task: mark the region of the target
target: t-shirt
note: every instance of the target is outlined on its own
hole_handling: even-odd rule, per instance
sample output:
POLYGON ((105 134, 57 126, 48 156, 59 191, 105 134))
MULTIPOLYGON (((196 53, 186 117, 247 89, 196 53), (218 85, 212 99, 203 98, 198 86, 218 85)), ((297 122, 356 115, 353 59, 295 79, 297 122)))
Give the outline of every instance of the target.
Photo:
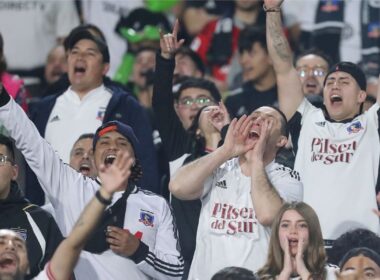
POLYGON ((299 173, 304 186, 304 201, 310 205, 316 212, 319 218, 324 239, 330 239, 334 240, 342 234, 354 228, 366 228, 379 234, 379 221, 377 216, 372 213, 372 209, 377 209, 375 186, 377 181, 380 155, 379 134, 379 105, 375 104, 365 113, 345 122, 334 122, 327 119, 322 110, 314 107, 305 98, 292 120, 292 138, 295 142, 297 149, 295 168, 299 173), (293 128, 299 126, 298 130, 293 128))
MULTIPOLYGON (((234 158, 221 166, 209 177, 204 186, 204 192, 201 199, 202 206, 197 235, 196 249, 190 271, 189 279, 211 279, 212 275, 221 269, 230 266, 244 267, 251 270, 256 270, 262 266, 266 260, 271 228, 262 226, 257 220, 254 207, 250 193, 251 189, 251 178, 242 174, 238 158, 234 158)), ((270 182, 285 201, 295 201, 302 200, 302 185, 296 172, 272 161, 265 169, 270 182)))

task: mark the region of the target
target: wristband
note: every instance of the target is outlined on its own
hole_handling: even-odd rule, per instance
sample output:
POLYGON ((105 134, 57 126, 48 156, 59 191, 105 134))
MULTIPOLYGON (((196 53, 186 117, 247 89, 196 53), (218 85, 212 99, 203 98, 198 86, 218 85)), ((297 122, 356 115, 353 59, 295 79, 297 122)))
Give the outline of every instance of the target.
POLYGON ((95 196, 100 203, 102 203, 102 204, 107 206, 111 204, 112 202, 112 198, 108 199, 106 199, 103 197, 102 196, 99 190, 97 192, 96 190, 95 196))
POLYGON ((281 8, 280 7, 276 7, 268 8, 264 5, 266 4, 263 4, 263 10, 266 12, 280 12, 281 10, 281 8))

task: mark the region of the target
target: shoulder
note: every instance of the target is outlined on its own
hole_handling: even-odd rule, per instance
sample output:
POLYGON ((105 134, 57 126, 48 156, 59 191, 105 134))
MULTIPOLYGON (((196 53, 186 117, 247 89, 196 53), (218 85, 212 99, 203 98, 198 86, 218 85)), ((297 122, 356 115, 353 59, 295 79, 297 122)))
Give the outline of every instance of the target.
POLYGON ((273 177, 286 178, 291 178, 295 180, 300 181, 300 176, 298 172, 288 167, 278 163, 275 162, 271 162, 266 168, 266 169, 268 176, 273 177))
POLYGON ((38 221, 47 221, 51 219, 54 219, 52 215, 47 211, 43 209, 37 205, 32 204, 28 204, 22 209, 25 213, 29 213, 32 217, 34 217, 38 219, 38 221))

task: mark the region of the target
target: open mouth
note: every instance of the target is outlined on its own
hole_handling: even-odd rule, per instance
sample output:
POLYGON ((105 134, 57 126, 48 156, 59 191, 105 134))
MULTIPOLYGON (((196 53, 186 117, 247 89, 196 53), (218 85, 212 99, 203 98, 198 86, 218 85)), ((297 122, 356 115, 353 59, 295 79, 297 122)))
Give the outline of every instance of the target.
POLYGON ((90 171, 90 165, 86 163, 82 163, 79 168, 79 171, 83 174, 88 174, 90 171))
POLYGON ((298 239, 289 239, 289 246, 292 247, 297 247, 298 245, 298 239))
POLYGON ((255 131, 250 131, 252 132, 249 132, 248 138, 251 139, 258 139, 260 137, 259 133, 255 131))
POLYGON ((116 158, 116 155, 112 154, 108 155, 107 155, 104 161, 104 164, 107 166, 112 164, 116 158))
POLYGON ((11 254, 7 253, 2 256, 0 260, 0 269, 1 271, 8 270, 13 270, 16 268, 17 264, 16 257, 11 254))
POLYGON ((342 97, 338 95, 332 95, 330 98, 331 103, 334 104, 342 102, 342 97))
POLYGON ((77 75, 77 73, 80 74, 84 74, 86 70, 83 66, 76 66, 74 69, 74 71, 77 75))

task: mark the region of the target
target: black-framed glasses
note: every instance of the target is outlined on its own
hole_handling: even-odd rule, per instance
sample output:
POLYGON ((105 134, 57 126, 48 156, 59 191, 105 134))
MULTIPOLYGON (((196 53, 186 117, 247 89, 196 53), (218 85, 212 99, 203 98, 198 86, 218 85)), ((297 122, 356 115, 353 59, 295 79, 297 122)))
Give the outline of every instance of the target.
POLYGON ((213 104, 214 103, 212 99, 208 97, 198 97, 194 99, 192 98, 186 98, 179 99, 178 103, 183 106, 187 107, 191 107, 194 103, 195 104, 199 107, 201 107, 213 104))
POLYGON ((315 77, 322 77, 326 74, 326 70, 324 68, 320 67, 315 67, 311 68, 307 67, 301 67, 297 69, 298 75, 303 78, 309 75, 310 74, 315 77))
POLYGON ((12 164, 10 165, 14 165, 13 159, 12 161, 9 156, 0 154, 0 165, 4 165, 8 162, 12 164))

